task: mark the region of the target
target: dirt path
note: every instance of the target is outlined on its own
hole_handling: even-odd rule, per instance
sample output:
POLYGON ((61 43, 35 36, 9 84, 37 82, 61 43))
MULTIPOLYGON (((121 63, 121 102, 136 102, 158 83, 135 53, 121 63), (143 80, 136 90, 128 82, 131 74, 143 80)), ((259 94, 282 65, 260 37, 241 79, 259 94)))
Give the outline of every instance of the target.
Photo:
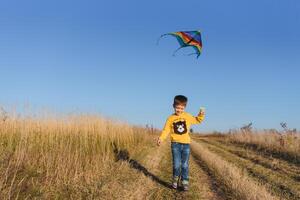
POLYGON ((231 143, 227 143, 223 141, 219 140, 211 139, 206 139, 204 138, 200 140, 202 141, 221 148, 242 158, 249 160, 256 164, 263 166, 272 170, 277 171, 284 175, 288 176, 296 181, 300 181, 300 166, 298 166, 292 163, 286 161, 282 159, 275 158, 271 156, 267 156, 264 154, 262 154, 258 151, 253 150, 248 148, 244 148, 240 146, 234 145, 231 143))
POLYGON ((250 176, 257 180, 257 181, 262 182, 270 188, 270 192, 284 199, 300 199, 300 186, 299 182, 295 177, 297 178, 297 169, 292 166, 288 166, 284 163, 280 165, 274 166, 270 159, 268 159, 252 151, 248 151, 244 149, 219 143, 215 141, 208 139, 197 139, 197 141, 204 145, 211 151, 221 156, 226 160, 241 168, 246 170, 250 176), (276 166, 276 170, 274 169, 276 166))
POLYGON ((197 160, 195 157, 191 156, 190 165, 191 178, 190 176, 191 184, 191 191, 194 191, 195 199, 212 199, 219 200, 223 199, 220 195, 220 194, 214 180, 213 180, 211 176, 205 169, 201 163, 201 161, 197 160))
MULTIPOLYGON (((215 189, 211 178, 206 171, 201 168, 197 160, 191 155, 190 160, 189 172, 190 174, 190 191, 185 192, 180 189, 176 190, 165 187, 160 184, 156 184, 152 190, 149 199, 200 199, 207 200, 218 199, 216 200, 222 199, 217 193, 215 189)), ((172 176, 172 164, 171 155, 170 144, 165 144, 164 153, 164 159, 161 161, 159 169, 160 170, 159 177, 164 181, 170 183, 172 176)))
MULTIPOLYGON (((159 147, 153 147, 135 157, 135 159, 127 158, 119 163, 125 174, 123 176, 118 182, 119 186, 112 186, 116 192, 113 193, 113 198, 116 199, 171 199, 187 199, 220 200, 224 199, 218 189, 218 185, 215 184, 215 180, 211 176, 211 175, 205 168, 201 162, 191 154, 189 170, 190 170, 190 191, 185 192, 180 189, 176 190, 171 188, 172 166, 170 143, 165 143, 159 147)), ((112 196, 107 196, 107 199, 112 198, 112 196)))

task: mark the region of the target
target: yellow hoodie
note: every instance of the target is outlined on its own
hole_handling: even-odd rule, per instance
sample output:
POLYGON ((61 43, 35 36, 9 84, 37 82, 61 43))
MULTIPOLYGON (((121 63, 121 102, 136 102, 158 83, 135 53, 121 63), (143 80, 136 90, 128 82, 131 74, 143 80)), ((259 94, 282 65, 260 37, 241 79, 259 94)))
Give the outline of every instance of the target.
POLYGON ((190 143, 190 138, 189 134, 190 126, 194 124, 198 124, 202 122, 204 119, 204 114, 200 116, 200 113, 195 117, 190 114, 186 112, 184 112, 179 115, 173 114, 168 117, 166 121, 165 125, 159 138, 163 141, 164 141, 169 133, 170 133, 171 139, 172 142, 185 143, 190 143))

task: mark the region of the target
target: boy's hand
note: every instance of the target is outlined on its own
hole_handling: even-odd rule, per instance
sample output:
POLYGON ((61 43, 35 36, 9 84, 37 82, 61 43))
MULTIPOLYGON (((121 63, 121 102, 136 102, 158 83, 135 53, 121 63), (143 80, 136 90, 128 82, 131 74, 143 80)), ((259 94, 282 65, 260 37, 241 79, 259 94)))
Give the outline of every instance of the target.
POLYGON ((199 115, 205 115, 205 108, 201 107, 199 113, 199 115))
POLYGON ((160 146, 161 144, 161 140, 158 136, 157 142, 157 146, 160 146))

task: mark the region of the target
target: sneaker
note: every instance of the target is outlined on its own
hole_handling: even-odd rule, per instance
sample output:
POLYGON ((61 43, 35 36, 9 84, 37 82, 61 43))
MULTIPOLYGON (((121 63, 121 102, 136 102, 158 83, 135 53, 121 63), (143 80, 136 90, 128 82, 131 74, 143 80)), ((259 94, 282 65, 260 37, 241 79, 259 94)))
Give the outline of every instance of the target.
POLYGON ((173 182, 172 184, 172 188, 175 189, 177 189, 178 185, 177 186, 177 182, 173 182))
POLYGON ((177 189, 178 185, 178 183, 179 177, 173 177, 172 183, 172 187, 175 189, 177 189))
POLYGON ((188 191, 189 190, 189 186, 186 184, 183 185, 183 190, 186 191, 188 191))
POLYGON ((183 180, 182 182, 183 188, 184 191, 188 191, 189 190, 189 186, 188 181, 183 180))

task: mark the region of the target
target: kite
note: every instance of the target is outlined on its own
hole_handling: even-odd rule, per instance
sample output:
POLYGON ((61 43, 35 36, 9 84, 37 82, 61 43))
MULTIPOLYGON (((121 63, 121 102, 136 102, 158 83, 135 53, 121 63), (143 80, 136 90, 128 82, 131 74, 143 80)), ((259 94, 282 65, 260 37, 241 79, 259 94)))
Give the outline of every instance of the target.
POLYGON ((180 46, 177 50, 174 51, 173 56, 174 56, 176 52, 182 48, 187 47, 193 47, 195 51, 195 53, 188 54, 191 55, 197 54, 197 59, 200 55, 202 50, 202 45, 201 32, 199 31, 182 31, 178 32, 174 32, 161 35, 157 42, 157 44, 162 37, 170 35, 176 37, 177 41, 179 42, 180 46))

